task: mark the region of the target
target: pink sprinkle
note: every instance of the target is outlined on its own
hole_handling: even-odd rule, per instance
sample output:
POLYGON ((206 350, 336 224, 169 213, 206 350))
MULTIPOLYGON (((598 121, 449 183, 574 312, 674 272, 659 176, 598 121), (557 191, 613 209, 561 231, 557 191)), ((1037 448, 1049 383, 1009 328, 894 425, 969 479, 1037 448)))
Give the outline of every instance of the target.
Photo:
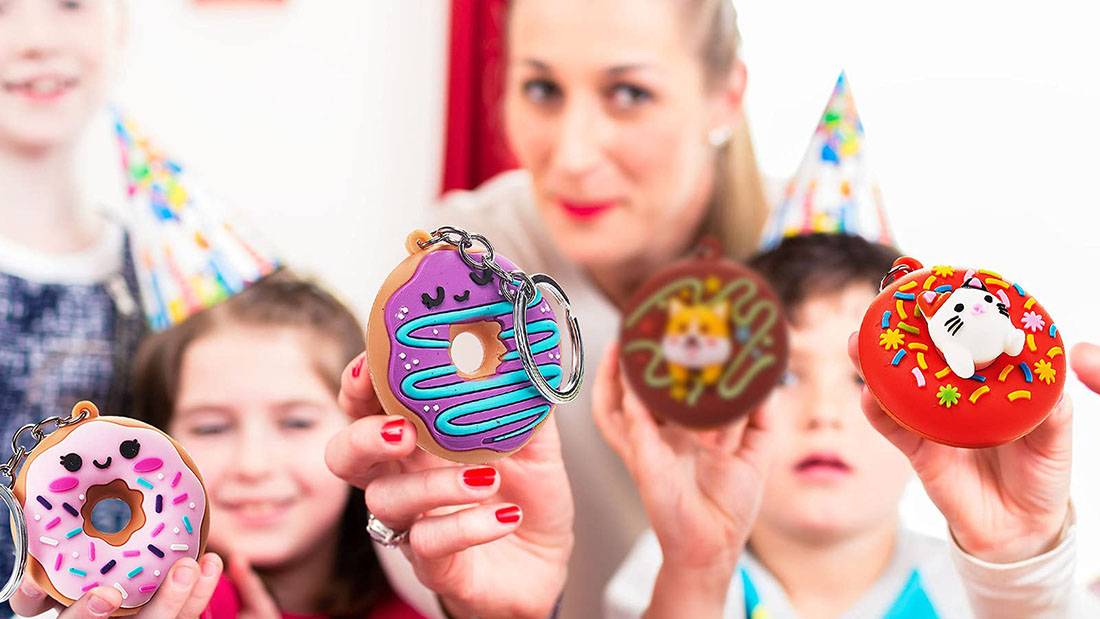
POLYGON ((181 479, 182 475, 182 472, 177 472, 172 481, 170 485, 173 488, 175 488, 181 479))
POLYGON ((84 586, 81 590, 82 592, 86 592, 98 586, 99 584, 98 582, 94 582, 84 586))
POLYGON ((90 558, 91 560, 95 560, 95 546, 94 542, 89 542, 90 548, 90 558))
POLYGON ((144 593, 156 590, 158 586, 155 584, 147 584, 139 587, 139 592, 144 593))
POLYGON ((997 291, 998 296, 1004 303, 1006 307, 1011 307, 1010 301, 1007 295, 1003 289, 997 291))
POLYGON ((60 517, 56 517, 48 523, 45 527, 46 530, 49 530, 53 528, 58 524, 60 523, 60 517))
POLYGON ((157 470, 162 467, 163 462, 160 458, 150 457, 139 461, 133 465, 133 470, 136 472, 143 473, 157 470))
POLYGON ((126 557, 135 557, 140 555, 140 551, 136 550, 129 550, 123 552, 123 556, 126 557))
POLYGON ((63 492, 68 491, 76 487, 79 483, 79 479, 76 477, 69 476, 71 477, 63 477, 56 479, 49 484, 49 489, 53 492, 63 492))
POLYGON ((917 386, 923 388, 926 384, 925 379, 919 368, 913 368, 912 372, 917 382, 917 386))
POLYGON ((188 495, 186 492, 178 496, 173 499, 173 504, 178 504, 188 499, 188 495))
POLYGON ((62 553, 59 553, 56 558, 55 563, 55 571, 58 571, 60 568, 62 563, 63 555, 62 553))
POLYGON ((164 529, 164 523, 160 523, 152 532, 150 536, 155 537, 164 529))

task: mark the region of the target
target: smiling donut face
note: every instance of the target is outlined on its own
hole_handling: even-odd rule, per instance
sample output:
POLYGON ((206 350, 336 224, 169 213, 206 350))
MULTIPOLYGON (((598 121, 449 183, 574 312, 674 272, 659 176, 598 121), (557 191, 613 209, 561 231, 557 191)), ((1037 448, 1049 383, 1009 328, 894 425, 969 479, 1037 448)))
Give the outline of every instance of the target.
POLYGON ((115 587, 123 594, 122 614, 130 614, 150 599, 174 562, 183 556, 197 558, 204 550, 209 523, 206 514, 207 498, 198 471, 190 457, 167 435, 144 423, 121 417, 100 417, 93 404, 82 401, 73 411, 88 410, 87 419, 49 434, 32 452, 19 473, 14 491, 23 508, 28 528, 28 569, 33 579, 57 601, 69 605, 87 590, 98 585, 115 587), (92 513, 98 502, 119 499, 128 506, 131 516, 120 531, 101 531, 92 524, 92 513))

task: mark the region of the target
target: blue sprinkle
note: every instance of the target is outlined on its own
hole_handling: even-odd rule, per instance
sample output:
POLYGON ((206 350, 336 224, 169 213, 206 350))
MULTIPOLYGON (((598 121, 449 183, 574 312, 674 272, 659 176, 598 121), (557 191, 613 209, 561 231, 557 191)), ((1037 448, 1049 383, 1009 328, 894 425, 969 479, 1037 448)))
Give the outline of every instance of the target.
POLYGON ((68 571, 73 574, 81 577, 85 577, 87 576, 87 572, 76 568, 69 568, 68 571))
POLYGON ((127 578, 131 579, 142 572, 143 571, 143 567, 142 566, 138 566, 132 570, 128 573, 127 574, 127 578))
POLYGON ((138 484, 143 486, 149 489, 153 489, 153 485, 149 482, 143 478, 139 477, 136 480, 138 484))
POLYGON ((1049 330, 1049 336, 1053 338, 1054 337, 1056 336, 1057 332, 1057 328, 1055 324, 1051 324, 1049 330))
POLYGON ((164 552, 154 545, 150 544, 147 547, 151 552, 159 558, 164 558, 164 552))
POLYGON ((66 533, 66 538, 69 539, 79 534, 82 530, 81 528, 76 528, 66 533))
POLYGON ((897 353, 891 362, 891 365, 896 366, 899 364, 902 358, 906 356, 907 352, 905 349, 900 349, 897 353))
POLYGON ((186 529, 188 533, 192 533, 193 531, 191 523, 188 517, 184 515, 183 520, 186 529))
POLYGON ((105 575, 115 567, 116 561, 112 559, 107 563, 100 569, 100 573, 105 575))
POLYGON ((1025 379, 1027 383, 1033 383, 1033 376, 1031 370, 1026 362, 1019 363, 1019 366, 1025 375, 1025 379))
POLYGON ((70 515, 74 516, 78 516, 79 512, 74 508, 66 502, 62 506, 70 515))
POLYGON ((891 310, 886 310, 883 314, 881 324, 881 328, 885 329, 889 327, 891 315, 891 310))
POLYGON ((52 510, 52 504, 48 502, 48 500, 41 496, 37 496, 37 501, 41 504, 48 510, 52 510))
POLYGON ((915 294, 909 293, 895 292, 893 296, 898 299, 905 300, 915 300, 915 294))
POLYGON ((163 499, 162 495, 158 494, 155 501, 155 509, 156 513, 161 513, 163 508, 163 499))
POLYGON ((983 383, 987 381, 985 376, 975 374, 969 378, 973 380, 983 383))
POLYGON ((1018 283, 1014 283, 1012 286, 1021 297, 1026 297, 1026 293, 1018 283))
POLYGON ((940 293, 950 292, 953 288, 949 285, 942 285, 933 289, 935 292, 940 293))

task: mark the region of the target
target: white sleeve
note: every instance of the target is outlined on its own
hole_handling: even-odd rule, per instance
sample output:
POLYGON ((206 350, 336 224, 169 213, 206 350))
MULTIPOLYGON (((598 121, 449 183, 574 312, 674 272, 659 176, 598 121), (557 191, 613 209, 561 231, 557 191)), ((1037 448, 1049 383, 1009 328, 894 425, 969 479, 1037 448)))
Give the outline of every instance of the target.
POLYGON ((663 559, 660 546, 652 530, 647 529, 639 538, 606 587, 604 594, 604 619, 638 619, 642 617, 649 606, 658 573, 663 559))
POLYGON ((953 536, 949 536, 950 554, 967 592, 973 614, 978 619, 1013 619, 1079 619, 1100 617, 1100 601, 1075 583, 1076 549, 1075 515, 1072 505, 1057 546, 1044 554, 1015 563, 999 564, 984 561, 970 555, 960 548, 953 536))
POLYGON ((375 553, 388 581, 390 588, 405 602, 416 609, 420 614, 429 619, 446 619, 436 593, 422 584, 416 576, 411 565, 400 548, 385 548, 376 543, 373 545, 375 553))

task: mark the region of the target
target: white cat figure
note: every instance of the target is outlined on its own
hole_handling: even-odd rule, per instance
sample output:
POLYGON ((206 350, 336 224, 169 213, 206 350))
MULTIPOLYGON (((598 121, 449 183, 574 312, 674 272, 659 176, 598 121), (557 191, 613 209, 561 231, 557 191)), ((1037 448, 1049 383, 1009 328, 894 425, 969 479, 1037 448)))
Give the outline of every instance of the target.
POLYGON ((927 321, 930 337, 953 372, 962 379, 969 379, 978 370, 988 366, 1003 353, 1016 357, 1023 351, 1026 333, 1013 325, 1007 307, 990 293, 979 279, 970 278, 958 290, 942 293, 927 291, 917 294, 917 307, 927 321))

